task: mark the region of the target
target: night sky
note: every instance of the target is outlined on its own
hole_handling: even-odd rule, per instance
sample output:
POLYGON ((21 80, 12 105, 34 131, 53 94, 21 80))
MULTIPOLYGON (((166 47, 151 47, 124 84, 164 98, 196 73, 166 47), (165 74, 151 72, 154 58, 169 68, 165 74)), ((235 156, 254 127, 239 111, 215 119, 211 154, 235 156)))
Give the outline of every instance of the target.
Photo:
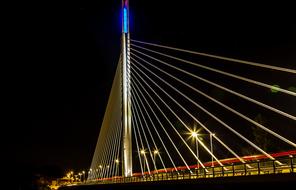
MULTIPOLYGON (((5 64, 3 92, 7 95, 4 101, 7 123, 0 128, 5 131, 2 145, 5 151, 4 158, 10 165, 27 165, 37 167, 43 165, 56 165, 65 170, 72 169, 81 170, 90 166, 91 161, 116 67, 119 56, 120 46, 121 25, 120 15, 121 1, 109 0, 97 1, 56 2, 52 1, 27 2, 7 6, 6 21, 8 32, 4 39, 7 43, 5 64)), ((221 55, 296 69, 295 64, 296 29, 295 12, 292 5, 269 2, 263 5, 248 2, 233 4, 225 4, 213 2, 199 3, 200 1, 130 0, 131 22, 131 37, 140 40, 159 43, 221 55)))

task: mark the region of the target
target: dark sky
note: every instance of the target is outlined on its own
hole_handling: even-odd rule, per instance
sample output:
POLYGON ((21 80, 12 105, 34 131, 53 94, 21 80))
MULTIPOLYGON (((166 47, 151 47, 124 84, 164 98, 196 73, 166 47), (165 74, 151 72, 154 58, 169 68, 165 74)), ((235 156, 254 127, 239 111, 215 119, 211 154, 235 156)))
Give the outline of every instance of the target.
MULTIPOLYGON (((7 56, 4 73, 5 111, 8 115, 8 123, 2 127, 7 133, 6 137, 2 144, 7 153, 4 158, 12 164, 45 165, 57 165, 65 169, 74 168, 80 169, 89 167, 94 150, 119 55, 121 30, 120 15, 121 0, 58 2, 52 1, 26 2, 19 4, 7 5, 6 19, 5 24, 8 32, 4 37, 7 42, 7 56)), ((166 44, 174 46, 270 64, 295 68, 295 51, 296 31, 295 12, 289 4, 269 3, 261 5, 247 1, 234 4, 228 4, 212 2, 202 3, 197 1, 135 0, 130 2, 131 10, 131 37, 135 39, 166 44)))

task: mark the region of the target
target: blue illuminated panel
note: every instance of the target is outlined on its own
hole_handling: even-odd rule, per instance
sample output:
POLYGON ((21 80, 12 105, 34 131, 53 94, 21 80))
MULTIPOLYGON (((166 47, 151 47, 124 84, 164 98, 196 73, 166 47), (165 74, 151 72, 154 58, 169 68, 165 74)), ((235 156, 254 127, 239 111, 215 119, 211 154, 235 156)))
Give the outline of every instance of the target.
POLYGON ((123 31, 124 33, 128 33, 128 22, 127 13, 127 9, 125 6, 123 9, 123 31))

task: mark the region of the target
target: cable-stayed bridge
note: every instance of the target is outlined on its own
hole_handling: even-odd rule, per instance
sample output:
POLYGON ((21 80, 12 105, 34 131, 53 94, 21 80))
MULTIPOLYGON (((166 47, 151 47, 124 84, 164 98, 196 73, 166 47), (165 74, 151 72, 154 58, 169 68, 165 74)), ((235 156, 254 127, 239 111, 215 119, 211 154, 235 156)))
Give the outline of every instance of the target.
POLYGON ((296 140, 296 95, 295 84, 296 70, 292 68, 287 68, 215 55, 159 44, 141 41, 131 38, 129 31, 129 15, 128 0, 124 0, 122 7, 123 16, 121 49, 118 64, 96 147, 90 168, 86 171, 87 179, 86 184, 99 183, 123 183, 174 180, 196 180, 206 178, 261 175, 295 172, 296 140))

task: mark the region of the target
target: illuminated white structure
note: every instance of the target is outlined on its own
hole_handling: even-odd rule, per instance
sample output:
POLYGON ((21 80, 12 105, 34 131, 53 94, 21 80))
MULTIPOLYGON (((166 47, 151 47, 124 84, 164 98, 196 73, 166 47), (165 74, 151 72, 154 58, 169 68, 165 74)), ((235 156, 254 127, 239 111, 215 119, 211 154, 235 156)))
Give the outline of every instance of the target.
POLYGON ((123 129, 123 166, 122 170, 123 172, 123 176, 128 177, 132 176, 132 142, 131 113, 131 109, 130 86, 130 48, 129 44, 130 40, 129 31, 129 17, 128 0, 123 0, 122 8, 123 12, 122 20, 122 83, 123 87, 122 91, 123 95, 122 100, 123 109, 122 113, 123 129))

